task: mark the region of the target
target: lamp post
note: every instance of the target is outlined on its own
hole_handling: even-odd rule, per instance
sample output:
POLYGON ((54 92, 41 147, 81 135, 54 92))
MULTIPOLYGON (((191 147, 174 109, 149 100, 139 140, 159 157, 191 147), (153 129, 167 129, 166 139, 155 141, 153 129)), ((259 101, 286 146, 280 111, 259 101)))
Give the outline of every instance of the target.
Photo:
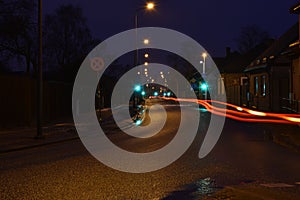
MULTIPOLYGON (((138 21, 139 23, 138 18, 138 12, 142 10, 153 10, 155 8, 155 4, 152 2, 148 2, 144 7, 137 9, 136 8, 134 21, 135 27, 135 38, 136 50, 134 56, 134 66, 137 66, 139 60, 138 57, 138 47, 137 49, 138 45, 137 37, 138 21)), ((136 96, 134 93, 133 105, 134 109, 136 106, 136 96)), ((149 40, 145 39, 144 42, 144 44, 149 43, 149 40)))
POLYGON ((138 20, 138 12, 142 10, 154 10, 155 6, 156 5, 152 2, 148 2, 145 7, 144 7, 137 9, 136 9, 134 21, 135 25, 136 35, 135 39, 136 37, 136 48, 134 60, 134 65, 135 67, 138 63, 138 55, 137 40, 137 36, 138 20))
POLYGON ((42 83, 43 79, 42 74, 43 76, 42 67, 42 0, 38 0, 38 68, 36 76, 37 80, 37 90, 36 88, 37 94, 37 107, 36 113, 37 133, 36 138, 38 139, 43 138, 42 127, 42 121, 43 109, 42 111, 43 103, 43 87, 42 83))
MULTIPOLYGON (((206 68, 205 64, 206 66, 206 61, 207 53, 203 52, 205 53, 202 53, 203 61, 203 78, 205 78, 206 72, 206 68)), ((205 90, 205 100, 207 100, 207 87, 205 90)))

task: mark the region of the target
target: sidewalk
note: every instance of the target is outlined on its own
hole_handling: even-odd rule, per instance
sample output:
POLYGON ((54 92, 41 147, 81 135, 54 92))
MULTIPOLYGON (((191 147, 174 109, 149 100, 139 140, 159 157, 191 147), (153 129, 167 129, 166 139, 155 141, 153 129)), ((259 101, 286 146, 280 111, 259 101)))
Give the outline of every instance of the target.
MULTIPOLYGON (((74 124, 72 119, 64 119, 59 122, 43 127, 43 135, 44 137, 40 139, 36 139, 36 129, 34 126, 33 128, 25 127, 15 128, 7 130, 0 130, 0 153, 6 153, 35 147, 63 142, 77 139, 79 138, 74 124)), ((108 119, 111 115, 110 109, 103 109, 101 113, 103 120, 108 119)))
POLYGON ((295 152, 300 153, 300 127, 299 125, 271 123, 253 123, 252 122, 251 127, 252 125, 258 128, 264 139, 264 140, 272 142, 282 146, 295 152))
POLYGON ((269 131, 269 133, 268 133, 272 140, 274 142, 278 144, 288 148, 296 152, 300 153, 300 127, 296 125, 287 125, 271 124, 273 125, 269 125, 267 129, 265 129, 269 131))
POLYGON ((39 139, 35 139, 36 133, 36 128, 21 128, 10 131, 0 131, 0 153, 4 153, 36 147, 43 145, 56 143, 70 140, 78 138, 78 136, 75 129, 74 124, 70 123, 64 123, 60 124, 56 124, 48 127, 43 127, 43 138, 39 139))

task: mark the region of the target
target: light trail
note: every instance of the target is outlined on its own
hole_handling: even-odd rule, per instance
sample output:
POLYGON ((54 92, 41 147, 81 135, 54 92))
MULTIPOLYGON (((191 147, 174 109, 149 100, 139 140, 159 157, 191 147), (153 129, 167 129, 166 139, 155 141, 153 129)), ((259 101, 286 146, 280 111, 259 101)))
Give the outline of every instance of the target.
POLYGON ((246 108, 242 108, 242 107, 227 103, 213 100, 203 100, 183 98, 163 97, 159 97, 166 100, 169 100, 181 102, 185 102, 196 103, 203 106, 205 109, 213 114, 226 117, 232 119, 245 122, 271 123, 291 124, 295 124, 299 125, 300 123, 300 115, 298 114, 290 114, 274 113, 258 111, 253 110, 246 108), (217 105, 221 105, 226 108, 218 107, 217 107, 217 105))

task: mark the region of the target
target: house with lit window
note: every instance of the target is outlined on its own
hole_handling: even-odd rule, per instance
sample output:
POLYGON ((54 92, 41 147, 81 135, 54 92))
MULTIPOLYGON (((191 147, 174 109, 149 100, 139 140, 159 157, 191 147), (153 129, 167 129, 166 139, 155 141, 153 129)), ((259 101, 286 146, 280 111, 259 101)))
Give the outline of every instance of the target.
POLYGON ((241 85, 241 81, 245 76, 243 72, 244 68, 242 67, 244 66, 251 62, 251 61, 248 56, 239 54, 238 52, 231 52, 228 48, 225 59, 226 60, 221 63, 216 60, 217 65, 220 71, 221 77, 217 82, 218 94, 223 95, 226 90, 226 94, 227 102, 233 104, 237 105, 241 105, 242 100, 241 97, 242 89, 241 85), (222 80, 224 84, 221 84, 222 80))
POLYGON ((246 97, 248 89, 248 78, 244 72, 246 66, 254 59, 260 55, 266 48, 270 46, 273 41, 272 39, 265 41, 254 48, 248 52, 243 54, 236 52, 232 52, 228 46, 226 49, 226 56, 223 58, 214 58, 214 60, 219 69, 221 76, 217 82, 217 91, 219 95, 223 95, 226 91, 227 102, 233 104, 243 106, 247 106, 247 102, 246 97))
POLYGON ((288 108, 287 101, 290 97, 291 91, 291 79, 292 61, 287 53, 289 49, 291 44, 297 41, 299 37, 299 32, 298 23, 293 25, 290 29, 279 38, 267 49, 259 56, 255 59, 248 65, 244 71, 248 77, 249 83, 249 88, 246 97, 248 106, 252 108, 265 111, 280 112, 286 112, 287 106, 288 108))
MULTIPOLYGON (((299 38, 300 40, 300 35, 298 35, 297 40, 289 45, 289 53, 292 61, 291 70, 291 93, 289 101, 289 107, 291 112, 296 113, 300 113, 300 43, 299 38)), ((290 8, 290 12, 291 14, 295 14, 299 16, 299 22, 300 20, 300 1, 299 3, 295 5, 290 8)), ((300 24, 298 29, 299 31, 300 29, 300 24)))

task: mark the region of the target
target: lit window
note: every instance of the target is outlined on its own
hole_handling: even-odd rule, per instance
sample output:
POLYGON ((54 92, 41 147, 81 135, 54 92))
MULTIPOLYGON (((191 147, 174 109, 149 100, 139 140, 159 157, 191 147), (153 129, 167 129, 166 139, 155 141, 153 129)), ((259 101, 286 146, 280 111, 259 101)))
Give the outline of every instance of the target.
POLYGON ((261 77, 261 94, 262 96, 266 96, 266 76, 264 75, 262 76, 261 77))
POLYGON ((221 94, 224 95, 225 93, 225 84, 224 86, 225 82, 224 84, 224 78, 221 78, 222 82, 221 80, 221 94))
POLYGON ((218 95, 222 94, 221 93, 221 79, 219 77, 218 82, 218 88, 217 86, 218 91, 218 95))
POLYGON ((258 96, 258 88, 259 87, 258 83, 259 85, 258 81, 259 81, 257 76, 255 77, 254 78, 254 95, 257 96, 258 96))

